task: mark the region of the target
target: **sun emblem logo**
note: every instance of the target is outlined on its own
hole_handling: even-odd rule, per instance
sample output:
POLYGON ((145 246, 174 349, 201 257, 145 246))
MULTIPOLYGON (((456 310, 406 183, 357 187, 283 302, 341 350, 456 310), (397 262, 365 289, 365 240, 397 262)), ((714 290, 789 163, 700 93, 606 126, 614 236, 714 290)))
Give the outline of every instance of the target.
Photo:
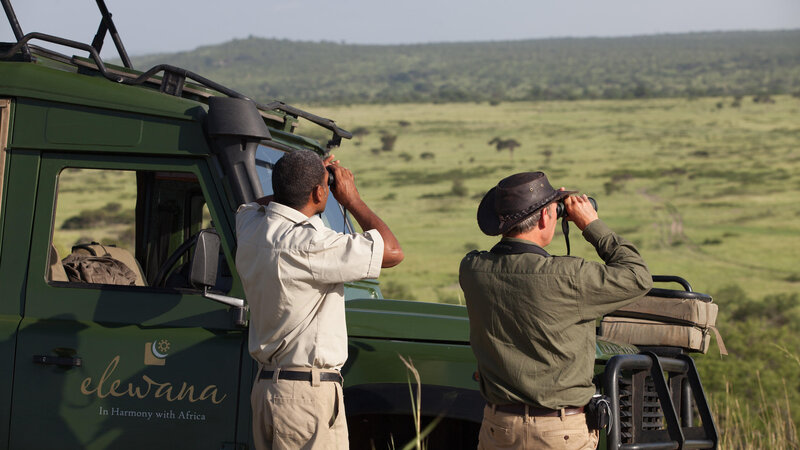
POLYGON ((147 365, 156 365, 161 366, 165 365, 166 359, 169 353, 172 344, 167 339, 158 339, 151 342, 147 342, 145 345, 144 364, 147 365))
POLYGON ((156 346, 159 353, 166 355, 169 351, 170 345, 169 341, 163 339, 158 341, 156 346))

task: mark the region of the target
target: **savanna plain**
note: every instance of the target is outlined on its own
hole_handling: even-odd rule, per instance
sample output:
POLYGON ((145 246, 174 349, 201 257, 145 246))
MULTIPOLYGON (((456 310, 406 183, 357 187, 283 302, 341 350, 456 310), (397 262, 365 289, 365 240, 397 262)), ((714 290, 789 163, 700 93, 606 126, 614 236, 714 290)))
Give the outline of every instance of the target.
MULTIPOLYGON (((654 274, 684 276, 695 291, 711 294, 721 310, 717 325, 730 354, 722 357, 713 342, 707 355, 696 355, 701 377, 708 392, 722 436, 721 448, 800 448, 796 427, 800 418, 800 202, 800 97, 767 97, 534 102, 385 105, 363 105, 315 109, 358 135, 335 153, 340 162, 354 170, 360 192, 397 234, 407 255, 403 264, 380 275, 385 297, 463 304, 457 280, 458 264, 465 253, 474 249, 488 250, 498 239, 481 234, 476 222, 477 205, 484 194, 502 178, 520 171, 543 170, 554 185, 579 190, 597 199, 600 217, 622 236, 635 243, 654 274)), ((599 260, 573 224, 570 237, 572 255, 599 260)), ((560 230, 547 250, 554 254, 567 253, 560 230)))
MULTIPOLYGON (((386 298, 464 304, 457 280, 459 260, 471 249, 489 249, 498 239, 481 234, 475 217, 480 198, 502 178, 520 171, 544 170, 554 185, 579 190, 597 199, 600 217, 625 238, 635 243, 654 274, 684 276, 696 291, 711 294, 721 310, 717 325, 730 354, 722 357, 713 342, 708 354, 695 356, 721 432, 723 448, 800 448, 796 427, 800 420, 800 171, 800 97, 782 96, 528 102, 364 105, 306 108, 354 132, 355 137, 333 152, 338 160, 354 171, 359 192, 397 235, 407 256, 403 264, 380 274, 382 290, 386 298)), ((111 202, 85 184, 73 201, 63 196, 56 219, 68 220, 83 209, 92 210, 111 202), (79 197, 93 198, 92 202, 78 202, 79 197)), ((600 260, 573 224, 570 235, 571 254, 593 260, 600 260)), ((560 230, 547 250, 554 255, 567 253, 560 230)), ((327 139, 310 124, 302 123, 299 132, 327 139)), ((112 224, 105 235, 123 239, 126 233, 112 224)), ((68 240, 79 238, 80 230, 59 234, 68 240)), ((74 242, 55 242, 63 250, 74 242)), ((124 207, 117 214, 133 214, 124 207)))

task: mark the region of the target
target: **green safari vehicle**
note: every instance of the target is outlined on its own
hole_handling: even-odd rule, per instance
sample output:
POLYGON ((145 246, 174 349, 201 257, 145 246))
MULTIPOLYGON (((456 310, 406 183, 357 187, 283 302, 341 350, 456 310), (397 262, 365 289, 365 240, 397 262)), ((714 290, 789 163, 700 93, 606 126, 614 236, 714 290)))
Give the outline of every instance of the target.
MULTIPOLYGON (((239 204, 271 193, 271 167, 284 153, 306 148, 325 155, 352 135, 334 122, 278 101, 262 104, 190 71, 162 64, 143 72, 134 70, 103 0, 96 0, 103 19, 92 45, 37 32, 23 33, 9 0, 0 0, 16 41, 0 44, 0 358, 0 449, 176 449, 253 449, 249 392, 257 369, 247 350, 247 303, 235 266, 234 214, 239 204), (123 65, 106 64, 99 55, 105 36, 111 35, 123 65), (328 131, 331 139, 323 144, 296 132, 301 121, 328 131), (71 57, 34 44, 55 43, 85 55, 71 57)), ((383 299, 378 280, 364 280, 346 285, 349 359, 344 369, 346 410, 353 449, 400 448, 416 435, 410 391, 418 389, 398 355, 412 360, 421 378, 419 406, 422 426, 437 421, 428 436, 428 448, 475 448, 483 409, 475 360, 470 350, 466 310, 462 306, 383 299)), ((597 340, 597 390, 611 396, 611 428, 604 440, 608 448, 714 448, 717 434, 692 360, 682 352, 641 353, 636 346, 597 340)), ((343 233, 354 231, 346 212, 331 198, 323 217, 328 226, 343 233)))

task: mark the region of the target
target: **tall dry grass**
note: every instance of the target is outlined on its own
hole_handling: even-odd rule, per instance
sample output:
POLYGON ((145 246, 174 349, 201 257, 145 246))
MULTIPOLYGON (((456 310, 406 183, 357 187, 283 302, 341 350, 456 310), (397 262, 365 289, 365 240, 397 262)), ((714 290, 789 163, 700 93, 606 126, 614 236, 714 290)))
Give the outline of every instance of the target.
POLYGON ((421 389, 421 379, 419 373, 410 357, 407 359, 400 355, 398 356, 414 379, 413 385, 410 377, 408 378, 409 394, 410 392, 413 419, 415 428, 415 436, 401 450, 427 450, 425 439, 435 428, 442 419, 441 415, 432 420, 423 430, 421 427, 422 422, 421 389), (414 385, 417 388, 415 393, 414 385))
MULTIPOLYGON (((726 394, 718 397, 709 396, 709 402, 715 417, 720 435, 719 449, 751 449, 800 450, 800 442, 797 425, 793 421, 791 411, 792 407, 784 378, 784 398, 771 401, 766 399, 761 381, 760 372, 755 373, 760 395, 755 404, 749 400, 737 396, 735 388, 730 382, 726 382, 726 394)), ((800 358, 786 349, 777 346, 790 358, 800 365, 800 358)))

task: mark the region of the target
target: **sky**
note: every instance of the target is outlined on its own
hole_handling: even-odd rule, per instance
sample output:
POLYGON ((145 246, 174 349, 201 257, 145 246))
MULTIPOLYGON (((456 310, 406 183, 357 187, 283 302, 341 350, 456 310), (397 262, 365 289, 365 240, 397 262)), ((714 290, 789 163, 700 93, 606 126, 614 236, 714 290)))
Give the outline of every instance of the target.
MULTIPOLYGON (((310 41, 329 41, 363 44, 393 44, 439 42, 516 40, 559 37, 605 37, 710 31, 800 29, 800 0, 493 0, 404 0, 396 1, 372 0, 195 0, 105 0, 129 54, 137 55, 183 51, 251 36, 310 41)), ((99 24, 100 16, 94 0, 11 0, 24 33, 36 31, 90 43, 99 24)), ((0 21, 0 42, 14 41, 13 33, 6 20, 0 21)), ((102 55, 105 59, 115 57, 113 44, 107 39, 102 55)))

